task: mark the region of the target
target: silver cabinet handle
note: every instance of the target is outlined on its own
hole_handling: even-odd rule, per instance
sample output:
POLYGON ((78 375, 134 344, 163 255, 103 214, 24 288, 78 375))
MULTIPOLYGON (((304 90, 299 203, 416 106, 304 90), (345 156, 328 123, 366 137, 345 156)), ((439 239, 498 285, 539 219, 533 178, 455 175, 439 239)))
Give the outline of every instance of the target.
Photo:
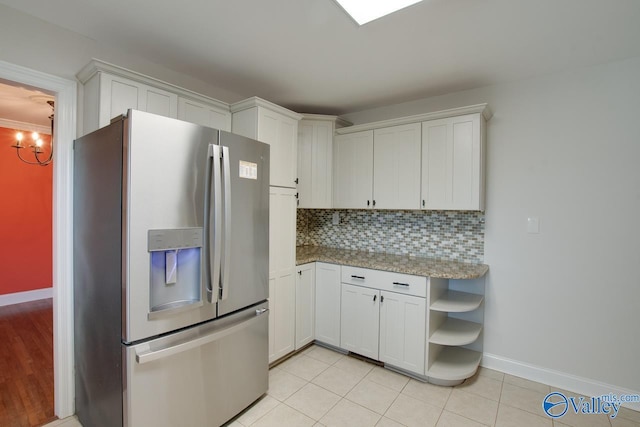
POLYGON ((393 285, 400 286, 409 287, 410 285, 411 284, 398 282, 393 282, 393 285))

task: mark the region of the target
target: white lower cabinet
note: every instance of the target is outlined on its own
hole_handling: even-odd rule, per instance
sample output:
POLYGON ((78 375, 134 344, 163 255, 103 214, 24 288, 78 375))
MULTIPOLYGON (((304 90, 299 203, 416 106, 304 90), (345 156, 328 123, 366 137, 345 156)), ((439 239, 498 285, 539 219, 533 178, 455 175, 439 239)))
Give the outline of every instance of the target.
POLYGON ((317 262, 315 269, 316 278, 315 287, 315 339, 320 342, 326 344, 336 347, 340 347, 341 331, 341 266, 332 264, 317 262))
POLYGON ((315 308, 315 263, 311 263, 297 266, 296 270, 295 307, 295 351, 310 343, 314 340, 315 308))
POLYGON ((380 291, 369 288, 345 284, 343 282, 341 297, 341 348, 377 360, 379 352, 379 313, 380 291))
POLYGON ((383 291, 381 291, 380 300, 380 331, 379 360, 399 368, 424 375, 426 329, 426 302, 425 298, 418 297, 383 291))
POLYGON ((340 347, 344 349, 385 363, 396 368, 421 376, 425 375, 426 307, 427 279, 423 277, 361 268, 342 266, 341 332, 340 347))
POLYGON ((295 190, 286 188, 270 187, 270 221, 269 228, 270 232, 269 253, 269 292, 270 312, 269 321, 270 325, 269 336, 269 359, 270 363, 295 350, 296 299, 295 233, 296 219, 296 207, 295 190))

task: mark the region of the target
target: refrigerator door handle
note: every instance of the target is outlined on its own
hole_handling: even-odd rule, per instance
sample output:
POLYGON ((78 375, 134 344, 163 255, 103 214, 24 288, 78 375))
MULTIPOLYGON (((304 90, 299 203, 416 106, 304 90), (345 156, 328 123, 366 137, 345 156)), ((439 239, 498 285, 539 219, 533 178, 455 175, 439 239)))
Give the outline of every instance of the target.
POLYGON ((256 310, 256 316, 249 319, 245 319, 221 330, 195 339, 172 346, 155 350, 151 350, 146 346, 140 346, 144 348, 139 352, 136 348, 136 361, 139 365, 151 362, 181 353, 185 351, 191 350, 219 340, 246 328, 261 320, 261 316, 268 312, 268 308, 263 310, 256 310))
POLYGON ((212 199, 209 205, 209 234, 208 238, 209 258, 209 264, 211 281, 207 286, 207 298, 210 303, 216 303, 218 299, 218 289, 220 281, 221 251, 222 236, 221 229, 222 216, 221 183, 221 167, 220 165, 221 151, 219 146, 211 144, 209 152, 212 158, 212 167, 211 183, 212 199))
POLYGON ((228 298, 229 290, 229 282, 231 254, 231 222, 232 218, 231 213, 231 175, 229 147, 221 146, 224 180, 224 215, 223 219, 224 227, 224 246, 222 256, 220 299, 224 301, 228 298))

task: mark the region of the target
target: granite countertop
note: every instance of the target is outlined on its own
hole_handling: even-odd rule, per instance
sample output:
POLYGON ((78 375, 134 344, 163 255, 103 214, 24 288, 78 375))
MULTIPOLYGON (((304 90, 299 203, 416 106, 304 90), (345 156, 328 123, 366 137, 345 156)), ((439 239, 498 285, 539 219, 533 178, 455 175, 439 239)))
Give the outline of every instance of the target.
POLYGON ((489 269, 489 265, 481 264, 466 263, 455 261, 440 260, 431 258, 363 251, 342 249, 319 246, 298 246, 296 252, 296 265, 314 262, 322 262, 366 268, 437 278, 460 279, 475 279, 484 276, 489 269))

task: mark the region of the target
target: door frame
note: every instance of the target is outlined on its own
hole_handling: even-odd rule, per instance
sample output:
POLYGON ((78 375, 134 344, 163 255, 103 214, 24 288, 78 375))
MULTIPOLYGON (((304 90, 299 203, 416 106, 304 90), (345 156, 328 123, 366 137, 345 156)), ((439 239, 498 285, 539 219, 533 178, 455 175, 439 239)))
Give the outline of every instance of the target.
POLYGON ((53 188, 52 219, 53 253, 53 314, 54 408, 56 416, 61 419, 70 416, 75 412, 74 401, 73 306, 73 180, 73 141, 76 137, 77 103, 77 82, 6 62, 0 60, 0 78, 46 90, 54 93, 56 100, 54 139, 53 188))

